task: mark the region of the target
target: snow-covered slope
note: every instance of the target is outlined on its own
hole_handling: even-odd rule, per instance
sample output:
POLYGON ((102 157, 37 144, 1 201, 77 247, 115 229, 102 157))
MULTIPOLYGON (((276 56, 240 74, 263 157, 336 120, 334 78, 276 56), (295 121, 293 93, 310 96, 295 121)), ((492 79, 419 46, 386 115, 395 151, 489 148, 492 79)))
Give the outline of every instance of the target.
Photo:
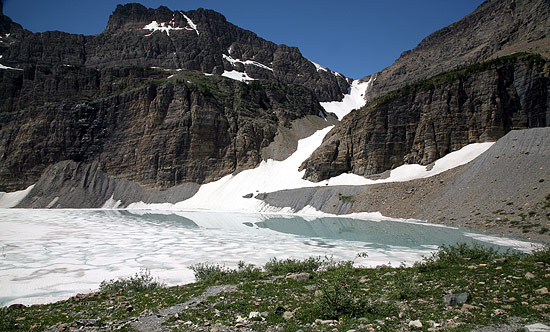
POLYGON ((369 88, 372 84, 374 80, 374 76, 367 82, 362 82, 358 80, 353 81, 348 93, 344 97, 342 101, 326 102, 322 102, 321 105, 327 112, 331 112, 337 115, 338 119, 340 120, 346 115, 353 110, 360 108, 365 105, 365 96, 369 88))

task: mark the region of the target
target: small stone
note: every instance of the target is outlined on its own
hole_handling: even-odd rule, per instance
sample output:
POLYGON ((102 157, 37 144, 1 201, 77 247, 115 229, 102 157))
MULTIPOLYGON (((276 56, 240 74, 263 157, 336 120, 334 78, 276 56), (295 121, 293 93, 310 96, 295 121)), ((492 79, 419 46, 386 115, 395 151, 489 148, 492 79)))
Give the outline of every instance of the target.
POLYGON ((533 273, 529 272, 528 271, 525 275, 525 277, 527 280, 531 280, 536 278, 536 277, 533 273))
POLYGON ((504 310, 500 309, 496 309, 493 311, 494 315, 503 315, 507 313, 504 310))
POLYGON ((475 309, 477 309, 477 307, 473 305, 467 304, 463 304, 460 310, 460 311, 464 312, 469 311, 475 309))
POLYGON ((284 318, 282 319, 288 320, 292 319, 294 317, 294 313, 290 311, 285 311, 282 316, 284 318))
POLYGON ((469 293, 460 293, 458 294, 449 294, 444 296, 443 300, 444 304, 452 306, 456 306, 458 304, 462 304, 467 302, 470 298, 470 297, 469 293))
POLYGON ((248 317, 249 319, 260 318, 261 316, 260 312, 250 312, 248 317))
POLYGON ((316 319, 315 322, 317 324, 324 325, 328 325, 335 324, 338 322, 335 320, 326 320, 316 319))
POLYGON ((101 319, 79 319, 75 321, 76 323, 77 324, 81 326, 85 326, 87 327, 96 325, 100 320, 101 319))
POLYGON ((237 323, 235 326, 236 328, 240 328, 246 326, 242 323, 237 323))
POLYGON ((494 262, 499 263, 505 263, 507 262, 507 258, 503 258, 505 257, 501 258, 498 258, 494 260, 494 262))
POLYGON ((307 273, 294 273, 286 276, 286 279, 292 279, 296 281, 306 281, 313 278, 311 274, 307 273))
POLYGON ((533 324, 525 326, 525 331, 528 332, 550 332, 550 327, 544 324, 538 323, 537 324, 533 324))
POLYGON ((538 305, 534 305, 533 308, 538 311, 548 312, 550 309, 550 304, 540 304, 538 305))
POLYGON ((499 266, 494 269, 496 270, 500 270, 504 269, 500 266, 499 266))
POLYGON ((419 320, 413 320, 415 321, 410 321, 408 325, 409 327, 422 328, 423 326, 422 322, 419 320))
POLYGON ((545 295, 549 294, 549 291, 547 287, 545 287, 535 290, 535 293, 539 295, 545 295))

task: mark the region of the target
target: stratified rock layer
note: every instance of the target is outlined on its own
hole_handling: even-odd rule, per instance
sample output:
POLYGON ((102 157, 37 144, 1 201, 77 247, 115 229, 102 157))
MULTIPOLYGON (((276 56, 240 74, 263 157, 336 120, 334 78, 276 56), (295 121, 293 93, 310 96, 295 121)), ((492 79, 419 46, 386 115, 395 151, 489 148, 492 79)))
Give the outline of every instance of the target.
POLYGON ((550 125, 550 73, 549 62, 539 56, 516 55, 471 66, 435 77, 393 92, 344 118, 325 138, 323 143, 302 166, 306 171, 305 178, 314 181, 319 181, 348 172, 363 175, 377 174, 404 164, 428 164, 471 143, 495 141, 511 130, 546 126, 550 125))
POLYGON ((110 18, 106 31, 96 36, 73 35, 61 32, 30 33, 4 16, 0 15, 0 62, 11 69, 0 69, 0 191, 12 191, 22 189, 35 182, 48 166, 64 160, 92 163, 97 162, 106 173, 119 179, 130 180, 147 187, 166 188, 186 182, 202 183, 214 180, 240 169, 254 167, 261 161, 262 151, 282 128, 290 128, 291 121, 308 115, 326 118, 319 101, 340 99, 349 86, 347 78, 329 71, 320 71, 295 48, 268 42, 251 32, 232 25, 219 13, 202 9, 188 12, 172 11, 165 7, 150 10, 136 3, 117 7, 110 18), (226 71, 236 71, 258 80, 248 84, 220 77, 226 71), (153 22, 175 29, 164 31, 151 31, 143 28, 153 22))
POLYGON ((519 52, 526 52, 540 54, 546 57, 550 57, 550 0, 490 0, 483 3, 471 14, 451 25, 433 33, 427 37, 414 49, 403 53, 397 61, 391 66, 374 75, 376 79, 369 90, 367 97, 369 101, 373 100, 401 87, 455 68, 519 52))

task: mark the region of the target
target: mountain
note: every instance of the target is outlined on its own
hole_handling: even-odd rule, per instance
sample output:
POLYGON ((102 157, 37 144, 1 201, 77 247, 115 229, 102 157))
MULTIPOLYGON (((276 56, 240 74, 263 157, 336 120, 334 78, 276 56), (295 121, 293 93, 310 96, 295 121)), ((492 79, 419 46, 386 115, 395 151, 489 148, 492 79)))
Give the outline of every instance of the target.
MULTIPOLYGON (((550 2, 546 0, 488 0, 478 7, 474 12, 455 23, 431 34, 423 40, 415 49, 404 52, 393 65, 373 75, 375 79, 366 98, 370 101, 382 96, 389 92, 419 81, 463 66, 486 61, 519 52, 524 52, 540 54, 546 58, 550 57, 550 45, 548 41, 550 29, 550 2)), ((370 76, 363 79, 368 82, 370 76)))
MULTIPOLYGON (((146 187, 163 189, 186 182, 205 183, 242 169, 256 167, 261 161, 263 152, 275 139, 278 132, 291 130, 295 120, 308 118, 309 129, 295 134, 297 139, 331 123, 333 118, 324 111, 319 102, 338 100, 348 91, 351 81, 339 74, 319 67, 302 56, 297 48, 268 42, 251 32, 232 25, 220 14, 210 10, 172 11, 165 7, 150 9, 138 4, 118 5, 103 33, 93 36, 76 35, 55 31, 31 33, 2 15, 0 19, 0 172, 0 191, 10 191, 22 189, 36 182, 47 167, 64 160, 93 163, 112 176, 137 183, 146 187)), ((278 157, 283 158, 291 152, 292 148, 278 157)), ((271 149, 269 155, 279 154, 271 149)))
POLYGON ((318 181, 349 172, 361 175, 371 175, 381 173, 407 163, 427 165, 442 157, 471 143, 495 141, 513 129, 523 129, 550 126, 550 65, 544 56, 550 55, 550 0, 490 0, 481 5, 476 11, 463 19, 427 37, 414 49, 405 53, 390 67, 368 78, 372 82, 367 92, 368 105, 351 113, 326 136, 322 145, 302 164, 307 180, 318 181))

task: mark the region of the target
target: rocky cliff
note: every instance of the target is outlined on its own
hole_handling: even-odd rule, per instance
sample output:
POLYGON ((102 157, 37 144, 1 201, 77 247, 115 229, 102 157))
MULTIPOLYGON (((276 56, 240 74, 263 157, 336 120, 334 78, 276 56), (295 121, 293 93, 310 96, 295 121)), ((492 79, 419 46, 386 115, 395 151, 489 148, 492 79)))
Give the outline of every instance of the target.
POLYGON ((395 91, 346 116, 325 138, 323 143, 301 167, 306 170, 305 178, 318 181, 348 172, 363 175, 377 174, 406 163, 427 165, 451 152, 471 143, 490 141, 495 141, 513 129, 544 127, 550 125, 550 63, 541 56, 517 54, 442 74, 395 91))
POLYGON ((546 57, 550 57, 550 1, 546 0, 488 0, 481 5, 471 14, 451 25, 433 33, 426 38, 414 49, 403 53, 397 61, 391 66, 374 75, 376 79, 369 90, 367 97, 368 101, 373 100, 401 87, 462 66, 485 61, 519 52, 526 52, 540 54, 546 57))
POLYGON ((278 131, 291 127, 292 121, 306 116, 327 117, 318 101, 339 100, 349 87, 348 79, 330 71, 320 71, 295 48, 269 42, 231 24, 220 14, 210 10, 172 11, 164 7, 150 10, 136 3, 116 7, 104 32, 95 36, 74 35, 61 32, 30 33, 4 16, 0 16, 0 150, 0 191, 11 191, 23 188, 37 181, 45 168, 62 160, 96 163, 109 175, 136 182, 147 187, 166 188, 186 182, 202 183, 214 180, 243 168, 255 167, 261 160, 262 150, 274 140, 278 131), (246 83, 223 77, 228 72, 238 79, 248 79, 246 83))

